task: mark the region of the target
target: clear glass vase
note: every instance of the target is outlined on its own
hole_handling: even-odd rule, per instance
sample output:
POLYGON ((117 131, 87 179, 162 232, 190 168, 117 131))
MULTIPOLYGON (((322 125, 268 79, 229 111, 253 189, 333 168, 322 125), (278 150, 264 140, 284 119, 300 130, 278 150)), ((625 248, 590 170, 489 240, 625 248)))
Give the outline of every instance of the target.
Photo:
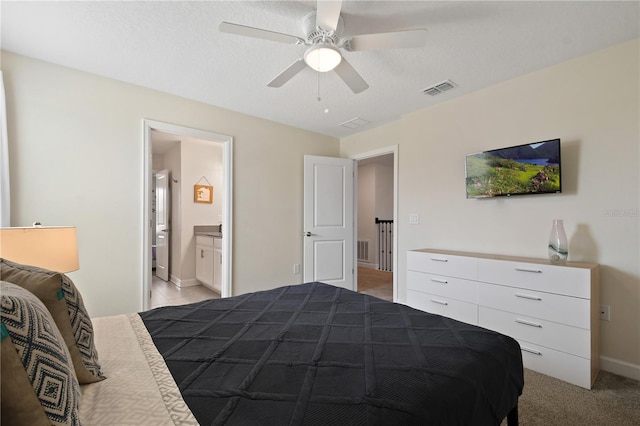
POLYGON ((568 256, 568 243, 566 234, 563 225, 563 220, 555 219, 553 222, 549 238, 548 253, 550 261, 557 263, 566 263, 568 256))

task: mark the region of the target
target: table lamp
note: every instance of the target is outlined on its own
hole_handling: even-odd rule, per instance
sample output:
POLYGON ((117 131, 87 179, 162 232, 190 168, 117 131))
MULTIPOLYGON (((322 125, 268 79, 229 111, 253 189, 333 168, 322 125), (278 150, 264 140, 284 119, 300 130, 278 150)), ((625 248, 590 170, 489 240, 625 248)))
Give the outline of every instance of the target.
POLYGON ((34 266, 53 271, 64 273, 79 270, 79 263, 76 231, 75 227, 58 226, 44 227, 36 224, 32 227, 22 227, 0 228, 0 257, 17 263, 34 266))

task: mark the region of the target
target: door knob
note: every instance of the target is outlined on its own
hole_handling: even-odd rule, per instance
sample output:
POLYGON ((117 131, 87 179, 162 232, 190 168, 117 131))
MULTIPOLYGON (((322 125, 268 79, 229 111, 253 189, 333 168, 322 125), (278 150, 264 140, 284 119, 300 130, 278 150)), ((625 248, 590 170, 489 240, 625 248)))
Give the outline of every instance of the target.
POLYGON ((305 236, 310 237, 314 235, 316 235, 311 233, 312 232, 307 231, 305 234, 305 236))

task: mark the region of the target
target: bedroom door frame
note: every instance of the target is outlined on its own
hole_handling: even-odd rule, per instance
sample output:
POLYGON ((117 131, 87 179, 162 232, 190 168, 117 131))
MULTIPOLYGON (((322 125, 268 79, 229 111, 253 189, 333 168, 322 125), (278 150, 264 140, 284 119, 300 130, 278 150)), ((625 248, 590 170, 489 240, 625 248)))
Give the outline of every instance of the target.
POLYGON ((143 219, 142 240, 143 269, 142 274, 142 310, 148 310, 150 306, 152 271, 152 255, 151 250, 153 227, 151 208, 152 203, 151 198, 153 181, 152 176, 152 155, 151 134, 152 130, 195 138, 222 144, 223 150, 223 163, 224 201, 222 211, 222 274, 221 297, 228 297, 232 296, 232 243, 233 239, 232 228, 233 184, 232 180, 233 172, 232 168, 233 162, 233 137, 212 132, 143 118, 143 147, 144 151, 143 162, 143 192, 144 196, 143 211, 143 219))
MULTIPOLYGON (((393 277, 392 281, 393 289, 393 301, 398 302, 397 268, 398 264, 398 229, 399 225, 398 220, 398 175, 399 171, 398 162, 398 146, 397 144, 371 151, 351 155, 348 157, 357 161, 389 154, 393 154, 393 207, 394 232, 393 233, 393 252, 392 256, 393 270, 393 277)), ((356 202, 354 206, 354 216, 355 220, 354 233, 354 241, 357 241, 357 231, 358 203, 356 202)), ((356 165, 356 178, 355 191, 356 189, 355 199, 357 199, 357 178, 358 174, 356 165)), ((357 290, 357 273, 355 281, 357 290)))

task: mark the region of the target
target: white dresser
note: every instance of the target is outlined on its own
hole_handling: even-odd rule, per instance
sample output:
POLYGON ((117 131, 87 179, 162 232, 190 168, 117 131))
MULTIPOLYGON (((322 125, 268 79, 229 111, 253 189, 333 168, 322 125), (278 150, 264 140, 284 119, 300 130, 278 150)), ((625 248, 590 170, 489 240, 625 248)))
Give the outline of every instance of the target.
POLYGON ((560 266, 543 259, 491 255, 430 249, 412 250, 407 253, 407 305, 421 310, 438 314, 497 331, 515 338, 520 343, 525 367, 589 389, 599 372, 599 281, 597 264, 570 262, 560 266))

